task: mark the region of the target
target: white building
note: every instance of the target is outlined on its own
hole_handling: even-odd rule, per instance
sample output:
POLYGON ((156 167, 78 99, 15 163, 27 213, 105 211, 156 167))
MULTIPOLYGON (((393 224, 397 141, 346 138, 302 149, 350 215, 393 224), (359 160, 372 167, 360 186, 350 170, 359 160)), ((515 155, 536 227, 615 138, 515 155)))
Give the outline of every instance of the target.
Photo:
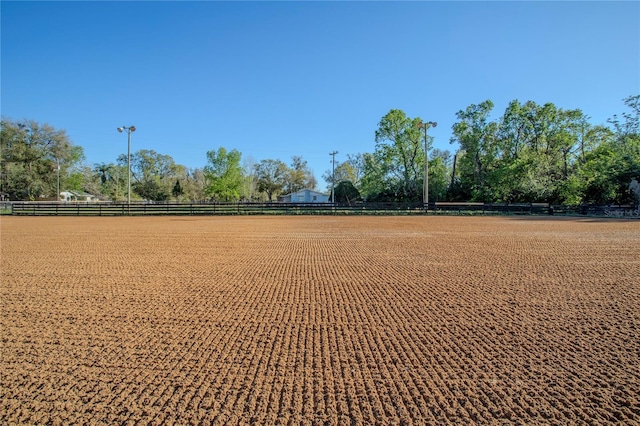
POLYGON ((329 195, 323 193, 308 189, 303 189, 296 192, 279 197, 279 201, 287 203, 325 203, 329 202, 329 195))
POLYGON ((97 197, 91 194, 85 192, 69 190, 68 191, 64 191, 60 193, 60 200, 66 202, 77 202, 81 201, 88 202, 92 202, 97 201, 97 197))

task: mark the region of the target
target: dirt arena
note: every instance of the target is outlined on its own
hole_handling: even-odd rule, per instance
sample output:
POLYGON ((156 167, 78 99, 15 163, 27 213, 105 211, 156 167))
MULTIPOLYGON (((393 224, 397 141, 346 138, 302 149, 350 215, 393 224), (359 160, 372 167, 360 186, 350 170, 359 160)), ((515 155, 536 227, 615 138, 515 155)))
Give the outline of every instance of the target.
POLYGON ((272 425, 575 424, 640 424, 640 221, 526 217, 185 217, 42 218, 1 216, 0 424, 161 424, 272 425))

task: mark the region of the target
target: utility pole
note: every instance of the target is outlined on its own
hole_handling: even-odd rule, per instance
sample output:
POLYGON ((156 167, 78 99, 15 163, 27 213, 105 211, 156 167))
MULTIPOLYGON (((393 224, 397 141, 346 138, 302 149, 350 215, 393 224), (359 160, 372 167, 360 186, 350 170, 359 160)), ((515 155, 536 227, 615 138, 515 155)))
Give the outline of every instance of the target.
POLYGON ((56 201, 60 201, 60 162, 58 156, 56 156, 57 170, 57 192, 56 201))
POLYGON ((118 128, 117 127, 117 131, 121 133, 125 130, 128 135, 128 141, 127 164, 128 170, 127 179, 127 183, 128 189, 127 194, 127 198, 128 214, 130 214, 131 192, 131 172, 130 159, 131 155, 130 151, 131 143, 131 133, 136 131, 136 126, 131 126, 127 127, 123 126, 118 128))
POLYGON ((455 155, 454 153, 453 164, 453 168, 451 177, 451 181, 450 188, 452 188, 454 184, 454 182, 456 169, 457 155, 458 155, 457 151, 455 155))
POLYGON ((332 196, 332 203, 335 204, 335 155, 339 152, 335 151, 334 151, 328 154, 332 156, 332 192, 331 190, 332 196))
POLYGON ((436 127, 438 122, 425 122, 427 123, 419 122, 418 127, 424 130, 424 138, 425 160, 424 174, 423 197, 423 201, 425 209, 428 210, 428 206, 429 202, 428 197, 428 152, 427 131, 429 127, 436 127))

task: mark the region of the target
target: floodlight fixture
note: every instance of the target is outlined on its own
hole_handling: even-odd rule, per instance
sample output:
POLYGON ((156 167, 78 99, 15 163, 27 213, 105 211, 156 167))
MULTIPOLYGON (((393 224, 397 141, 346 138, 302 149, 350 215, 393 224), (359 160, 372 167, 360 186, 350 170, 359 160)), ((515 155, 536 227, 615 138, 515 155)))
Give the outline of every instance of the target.
POLYGON ((427 128, 431 127, 437 127, 437 122, 425 122, 427 123, 420 122, 418 125, 419 128, 429 129, 427 128))

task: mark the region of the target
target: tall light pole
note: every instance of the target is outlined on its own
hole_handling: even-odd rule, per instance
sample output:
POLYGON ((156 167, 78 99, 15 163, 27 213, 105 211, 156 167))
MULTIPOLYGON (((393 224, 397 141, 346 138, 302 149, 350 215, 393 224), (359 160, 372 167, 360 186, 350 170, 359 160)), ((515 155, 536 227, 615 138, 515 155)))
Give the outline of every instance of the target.
POLYGON ((130 153, 131 137, 131 133, 136 130, 136 126, 125 127, 127 126, 123 126, 116 129, 121 133, 124 131, 126 131, 128 135, 128 151, 127 156, 128 174, 127 178, 128 186, 128 192, 127 203, 130 204, 131 185, 130 178, 131 174, 130 169, 130 153))
POLYGON ((423 198, 423 202, 427 211, 429 202, 428 197, 428 146, 427 131, 429 127, 436 127, 438 122, 419 122, 418 127, 424 130, 424 147, 425 151, 424 172, 423 198))
POLYGON ((331 190, 332 196, 332 203, 335 204, 335 155, 339 152, 335 151, 334 151, 328 154, 332 156, 332 192, 331 190))

